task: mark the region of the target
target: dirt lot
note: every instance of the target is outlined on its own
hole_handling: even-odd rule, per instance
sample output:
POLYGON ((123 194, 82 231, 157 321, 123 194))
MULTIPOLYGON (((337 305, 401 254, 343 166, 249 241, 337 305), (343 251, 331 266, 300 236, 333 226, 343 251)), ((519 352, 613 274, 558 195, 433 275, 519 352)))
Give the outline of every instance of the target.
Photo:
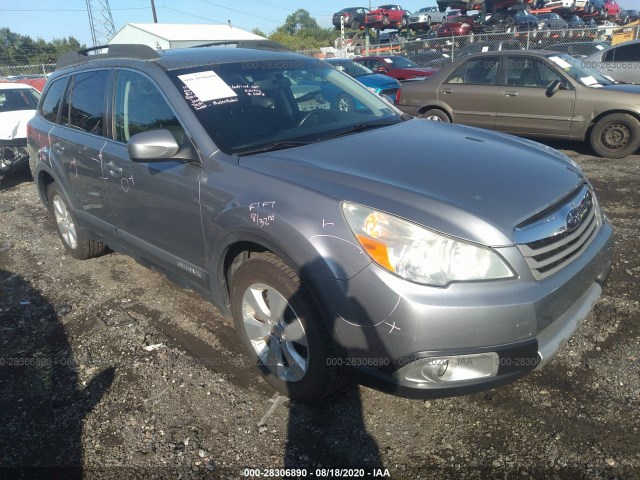
MULTIPOLYGON (((308 468, 310 479, 322 468, 362 468, 367 479, 387 469, 391 478, 503 478, 640 479, 640 335, 639 315, 640 241, 640 154, 622 161, 605 160, 572 150, 576 145, 553 144, 575 159, 591 178, 617 235, 614 268, 603 296, 579 332, 550 365, 516 383, 491 392, 450 399, 422 401, 400 399, 361 387, 347 386, 344 392, 322 405, 313 407, 272 399, 273 392, 252 373, 237 342, 231 320, 220 316, 209 303, 122 255, 110 254, 84 263, 65 255, 45 208, 39 203, 28 172, 4 180, 0 188, 0 478, 51 474, 50 470, 30 470, 42 466, 83 466, 64 473, 67 478, 178 478, 242 478, 246 469, 308 468), (272 405, 276 409, 261 422, 272 405)), ((279 477, 278 472, 261 471, 260 476, 279 477)))

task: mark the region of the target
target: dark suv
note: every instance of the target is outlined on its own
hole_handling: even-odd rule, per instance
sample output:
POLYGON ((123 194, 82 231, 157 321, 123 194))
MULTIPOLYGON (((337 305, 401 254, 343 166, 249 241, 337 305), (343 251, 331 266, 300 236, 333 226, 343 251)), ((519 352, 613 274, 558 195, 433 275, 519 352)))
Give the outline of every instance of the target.
POLYGON ((370 11, 366 8, 360 7, 347 7, 333 14, 332 21, 333 24, 336 29, 341 29, 341 17, 344 19, 344 27, 356 29, 365 24, 365 16, 370 11))
POLYGON ((347 368, 361 382, 398 395, 423 398, 472 392, 509 382, 548 362, 584 320, 597 298, 610 267, 611 228, 601 211, 592 186, 569 157, 540 144, 474 128, 431 122, 403 115, 393 105, 325 62, 292 53, 226 46, 157 51, 144 46, 111 45, 105 54, 71 53, 62 57, 47 83, 35 117, 29 122, 28 145, 35 183, 42 201, 48 206, 67 253, 82 260, 105 253, 109 248, 129 255, 210 299, 224 313, 232 314, 240 340, 268 382, 277 390, 297 400, 317 400, 336 388, 340 374, 347 368), (341 109, 339 99, 347 97, 353 108, 341 109))

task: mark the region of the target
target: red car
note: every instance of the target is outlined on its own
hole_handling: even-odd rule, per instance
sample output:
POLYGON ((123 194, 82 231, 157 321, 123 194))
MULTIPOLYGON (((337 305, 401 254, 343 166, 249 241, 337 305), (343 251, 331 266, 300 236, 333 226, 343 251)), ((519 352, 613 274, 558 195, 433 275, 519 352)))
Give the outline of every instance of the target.
POLYGON ((481 26, 475 22, 473 17, 465 15, 462 15, 455 17, 440 26, 436 31, 437 37, 442 37, 461 36, 468 35, 475 31, 479 30, 481 26))
POLYGON ((400 29, 406 27, 408 23, 409 12, 403 9, 401 6, 388 4, 389 5, 382 5, 371 11, 365 16, 365 25, 368 27, 384 29, 389 28, 396 28, 400 29))
POLYGON ((605 0, 603 10, 608 18, 612 18, 619 19, 621 12, 621 8, 616 0, 605 0))
POLYGON ((426 67, 421 67, 414 62, 402 56, 368 56, 364 57, 354 58, 353 60, 366 66, 377 73, 383 73, 399 80, 404 80, 419 77, 428 77, 438 70, 426 67))

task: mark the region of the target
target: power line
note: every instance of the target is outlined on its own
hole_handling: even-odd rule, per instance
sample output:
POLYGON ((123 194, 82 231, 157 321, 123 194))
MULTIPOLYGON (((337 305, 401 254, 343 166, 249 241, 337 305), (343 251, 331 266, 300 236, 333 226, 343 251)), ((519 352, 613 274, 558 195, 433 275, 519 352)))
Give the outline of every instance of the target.
MULTIPOLYGON (((293 9, 286 7, 281 6, 271 3, 265 1, 257 0, 250 0, 256 3, 262 4, 276 8, 277 8, 288 11, 294 12, 298 10, 299 9, 293 9)), ((313 12, 308 12, 312 15, 319 16, 332 16, 332 14, 328 14, 313 12)))
POLYGON ((281 24, 283 22, 282 21, 264 17, 246 12, 246 11, 239 10, 223 5, 212 2, 208 0, 199 0, 201 1, 208 4, 219 7, 224 9, 233 11, 249 16, 273 22, 277 24, 281 24))

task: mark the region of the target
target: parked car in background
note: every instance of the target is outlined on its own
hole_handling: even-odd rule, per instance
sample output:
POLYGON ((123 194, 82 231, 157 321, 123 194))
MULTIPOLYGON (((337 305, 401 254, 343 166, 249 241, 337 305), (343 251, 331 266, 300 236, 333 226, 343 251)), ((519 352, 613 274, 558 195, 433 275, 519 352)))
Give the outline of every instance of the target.
POLYGON ((433 6, 422 8, 409 17, 408 28, 412 30, 424 30, 430 27, 431 24, 438 23, 442 23, 445 19, 446 16, 444 12, 439 11, 438 7, 433 6))
POLYGON ((539 29, 539 22, 537 17, 526 10, 518 9, 508 9, 493 14, 491 17, 484 21, 482 25, 485 33, 497 33, 519 31, 535 31, 539 29))
POLYGON ((640 146, 640 86, 616 84, 595 70, 584 67, 584 62, 562 53, 524 50, 480 53, 463 58, 436 73, 427 81, 402 84, 397 106, 407 113, 439 121, 459 123, 530 137, 588 141, 596 153, 604 157, 623 158, 636 152, 640 146))
POLYGON ((603 9, 609 19, 610 18, 616 19, 620 18, 621 12, 621 8, 616 0, 605 0, 603 9))
POLYGON ((27 136, 27 123, 35 114, 40 97, 40 93, 34 88, 27 84, 6 82, 8 83, 0 83, 0 178, 9 173, 18 169, 28 167, 27 136))
POLYGON ((538 28, 541 30, 547 29, 548 30, 563 30, 568 28, 568 22, 564 20, 561 16, 556 13, 546 13, 534 15, 538 20, 538 28))
POLYGON ((564 17, 564 19, 567 23, 567 28, 572 31, 575 30, 579 30, 587 28, 587 24, 584 21, 580 16, 573 14, 564 17))
POLYGON ((438 37, 445 37, 469 35, 474 32, 478 32, 482 31, 482 26, 478 23, 477 23, 475 18, 467 15, 460 15, 448 20, 437 28, 436 33, 438 37))
POLYGON ((352 52, 356 55, 360 55, 366 45, 366 39, 365 37, 368 33, 365 31, 355 31, 351 32, 345 32, 343 41, 342 37, 338 36, 334 43, 334 47, 339 50, 346 49, 350 52, 352 52))
MULTIPOLYGON (((107 253, 107 245, 210 299, 224 316, 231 315, 239 342, 267 384, 295 401, 317 402, 340 387, 342 374, 369 386, 403 397, 428 398, 466 394, 503 385, 547 364, 581 325, 600 296, 611 267, 612 228, 600 208, 593 188, 578 166, 562 153, 527 140, 487 131, 408 118, 377 95, 324 62, 294 53, 238 48, 194 48, 157 51, 146 46, 110 46, 107 53, 65 55, 50 78, 36 116, 29 122, 29 150, 38 195, 51 214, 66 254, 82 260, 107 253), (301 112, 289 78, 315 80, 353 97, 365 107, 356 113, 323 106, 301 112)), ((217 314, 203 320, 224 323, 217 314)), ((236 348, 222 346, 221 354, 236 348)))
POLYGON ((463 14, 462 10, 458 9, 451 9, 445 12, 444 11, 445 15, 444 22, 449 21, 463 14))
POLYGON ((623 24, 625 24, 633 22, 640 20, 640 15, 638 11, 639 10, 622 10, 620 14, 620 19, 623 24))
POLYGON ((545 50, 566 53, 576 58, 582 58, 587 56, 604 50, 609 47, 608 43, 595 41, 582 41, 578 42, 574 42, 558 43, 552 44, 546 47, 545 50))
POLYGON ((405 28, 408 24, 408 20, 410 13, 398 5, 386 4, 378 7, 374 10, 368 12, 365 18, 365 23, 367 27, 384 29, 391 28, 396 28, 400 29, 405 28))
POLYGON ((333 24, 336 29, 341 29, 341 16, 344 20, 344 27, 356 29, 365 24, 365 17, 369 10, 369 9, 362 7, 347 7, 333 14, 332 21, 333 24))
MULTIPOLYGON (((399 81, 387 75, 376 73, 364 65, 348 59, 344 59, 335 58, 325 60, 335 68, 349 75, 357 80, 365 86, 371 91, 386 98, 392 103, 395 103, 396 94, 400 87, 399 81)), ((339 100, 338 108, 342 110, 355 110, 355 106, 350 97, 344 96, 339 100)))
POLYGON ((405 57, 401 56, 368 56, 364 57, 357 57, 352 60, 366 66, 375 72, 385 74, 398 80, 405 80, 420 77, 428 77, 434 73, 435 69, 427 67, 421 67, 405 57))
POLYGON ((407 52, 405 55, 406 58, 422 67, 432 67, 428 64, 431 62, 442 60, 444 65, 452 61, 450 54, 444 51, 440 50, 418 50, 407 52))
POLYGON ((42 92, 46 81, 46 75, 18 75, 16 76, 12 76, 0 78, 0 83, 19 83, 28 85, 34 88, 39 92, 42 92))
POLYGON ((612 78, 616 81, 630 83, 640 83, 640 40, 634 40, 605 48, 594 53, 582 59, 584 65, 612 78))

